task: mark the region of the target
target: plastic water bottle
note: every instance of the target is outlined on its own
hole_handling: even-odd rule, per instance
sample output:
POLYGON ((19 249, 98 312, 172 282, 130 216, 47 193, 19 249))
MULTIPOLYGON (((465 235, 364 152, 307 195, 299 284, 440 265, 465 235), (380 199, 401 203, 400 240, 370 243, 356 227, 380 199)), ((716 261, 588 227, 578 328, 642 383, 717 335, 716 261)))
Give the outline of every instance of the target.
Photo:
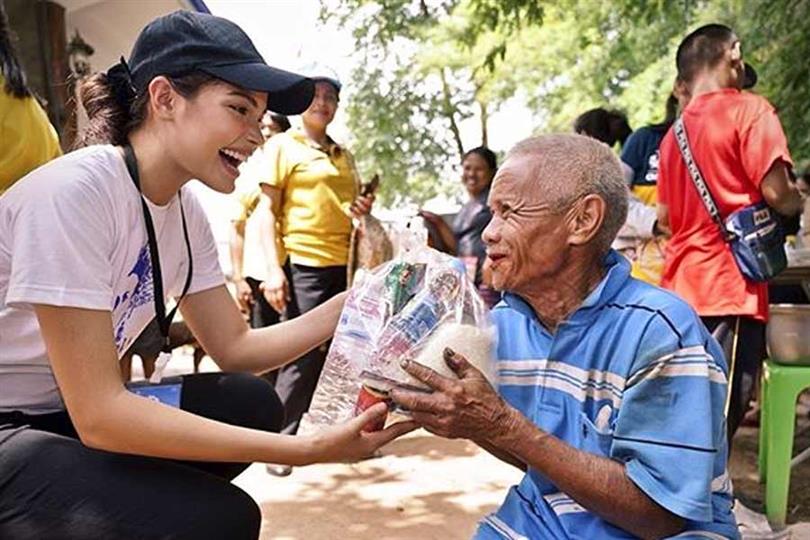
POLYGON ((461 277, 455 269, 445 268, 431 276, 427 286, 412 299, 401 312, 393 317, 378 340, 378 345, 369 369, 388 377, 402 379, 398 365, 401 360, 414 357, 427 336, 435 329, 451 309, 461 284, 461 277))

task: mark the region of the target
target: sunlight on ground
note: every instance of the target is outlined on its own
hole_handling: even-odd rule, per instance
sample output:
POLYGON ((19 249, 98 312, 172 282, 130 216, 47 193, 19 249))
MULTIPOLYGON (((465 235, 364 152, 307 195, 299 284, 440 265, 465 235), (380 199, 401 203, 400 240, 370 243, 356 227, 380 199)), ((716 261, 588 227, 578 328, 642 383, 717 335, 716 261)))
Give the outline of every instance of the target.
POLYGON ((400 539, 441 540, 470 538, 479 519, 497 507, 505 495, 507 488, 519 480, 520 471, 502 463, 465 441, 439 439, 422 430, 396 441, 383 450, 382 457, 351 465, 343 464, 318 465, 294 470, 290 477, 278 478, 268 475, 262 465, 254 465, 235 481, 259 502, 263 512, 262 540, 305 540, 325 538, 395 540, 400 539))

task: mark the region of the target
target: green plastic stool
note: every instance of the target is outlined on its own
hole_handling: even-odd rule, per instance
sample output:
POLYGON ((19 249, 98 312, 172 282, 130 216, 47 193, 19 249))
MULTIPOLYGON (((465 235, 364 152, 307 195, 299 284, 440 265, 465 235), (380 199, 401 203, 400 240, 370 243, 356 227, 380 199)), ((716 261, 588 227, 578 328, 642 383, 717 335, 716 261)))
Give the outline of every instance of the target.
POLYGON ((796 406, 799 395, 803 390, 810 387, 810 366, 783 365, 767 360, 764 365, 761 389, 761 405, 758 460, 760 481, 765 483, 765 506, 767 518, 772 525, 781 526, 785 525, 787 508, 793 446, 796 406))

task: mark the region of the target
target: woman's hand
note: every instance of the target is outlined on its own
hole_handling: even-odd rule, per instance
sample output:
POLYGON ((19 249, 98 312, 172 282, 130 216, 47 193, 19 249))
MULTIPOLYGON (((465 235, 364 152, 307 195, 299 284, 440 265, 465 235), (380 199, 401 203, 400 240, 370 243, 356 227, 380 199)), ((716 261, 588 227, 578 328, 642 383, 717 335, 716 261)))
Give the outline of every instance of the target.
POLYGON ((376 197, 372 194, 371 195, 359 196, 354 200, 350 207, 350 212, 353 218, 357 218, 370 213, 376 197))
POLYGON ((286 275, 281 267, 276 267, 269 271, 267 280, 260 284, 260 289, 265 298, 272 308, 280 314, 284 311, 290 298, 289 289, 289 284, 286 275))
POLYGON ((432 212, 424 210, 419 210, 416 214, 429 222, 433 224, 438 224, 439 222, 443 222, 443 219, 438 215, 432 212))
POLYGON ((236 288, 236 299, 241 311, 246 314, 249 312, 254 300, 253 299, 252 291, 247 281, 243 278, 233 280, 236 288))
POLYGON ((387 412, 387 406, 383 403, 379 403, 368 409, 358 416, 342 424, 328 428, 322 432, 312 436, 313 458, 312 463, 325 462, 333 462, 356 461, 369 457, 379 448, 399 437, 417 428, 417 424, 412 421, 406 421, 398 422, 380 431, 372 432, 363 431, 364 426, 380 420, 387 412))

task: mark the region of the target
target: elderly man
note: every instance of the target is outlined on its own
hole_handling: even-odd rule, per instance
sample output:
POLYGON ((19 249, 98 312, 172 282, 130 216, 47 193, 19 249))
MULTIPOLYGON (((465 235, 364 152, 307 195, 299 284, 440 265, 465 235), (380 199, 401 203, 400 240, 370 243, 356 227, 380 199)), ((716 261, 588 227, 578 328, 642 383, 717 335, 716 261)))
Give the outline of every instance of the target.
POLYGON ((507 293, 492 313, 498 332, 498 394, 465 359, 447 349, 444 359, 459 377, 449 379, 411 361, 402 367, 434 389, 432 394, 393 391, 393 400, 412 411, 414 420, 436 435, 471 439, 498 457, 527 472, 521 483, 510 490, 500 510, 481 521, 477 539, 662 538, 737 538, 727 475, 723 409, 726 389, 726 366, 719 348, 690 306, 674 295, 630 277, 629 264, 609 247, 626 216, 627 194, 619 162, 606 145, 579 135, 551 135, 525 140, 511 150, 495 178, 489 200, 494 217, 483 234, 495 287, 507 293))

